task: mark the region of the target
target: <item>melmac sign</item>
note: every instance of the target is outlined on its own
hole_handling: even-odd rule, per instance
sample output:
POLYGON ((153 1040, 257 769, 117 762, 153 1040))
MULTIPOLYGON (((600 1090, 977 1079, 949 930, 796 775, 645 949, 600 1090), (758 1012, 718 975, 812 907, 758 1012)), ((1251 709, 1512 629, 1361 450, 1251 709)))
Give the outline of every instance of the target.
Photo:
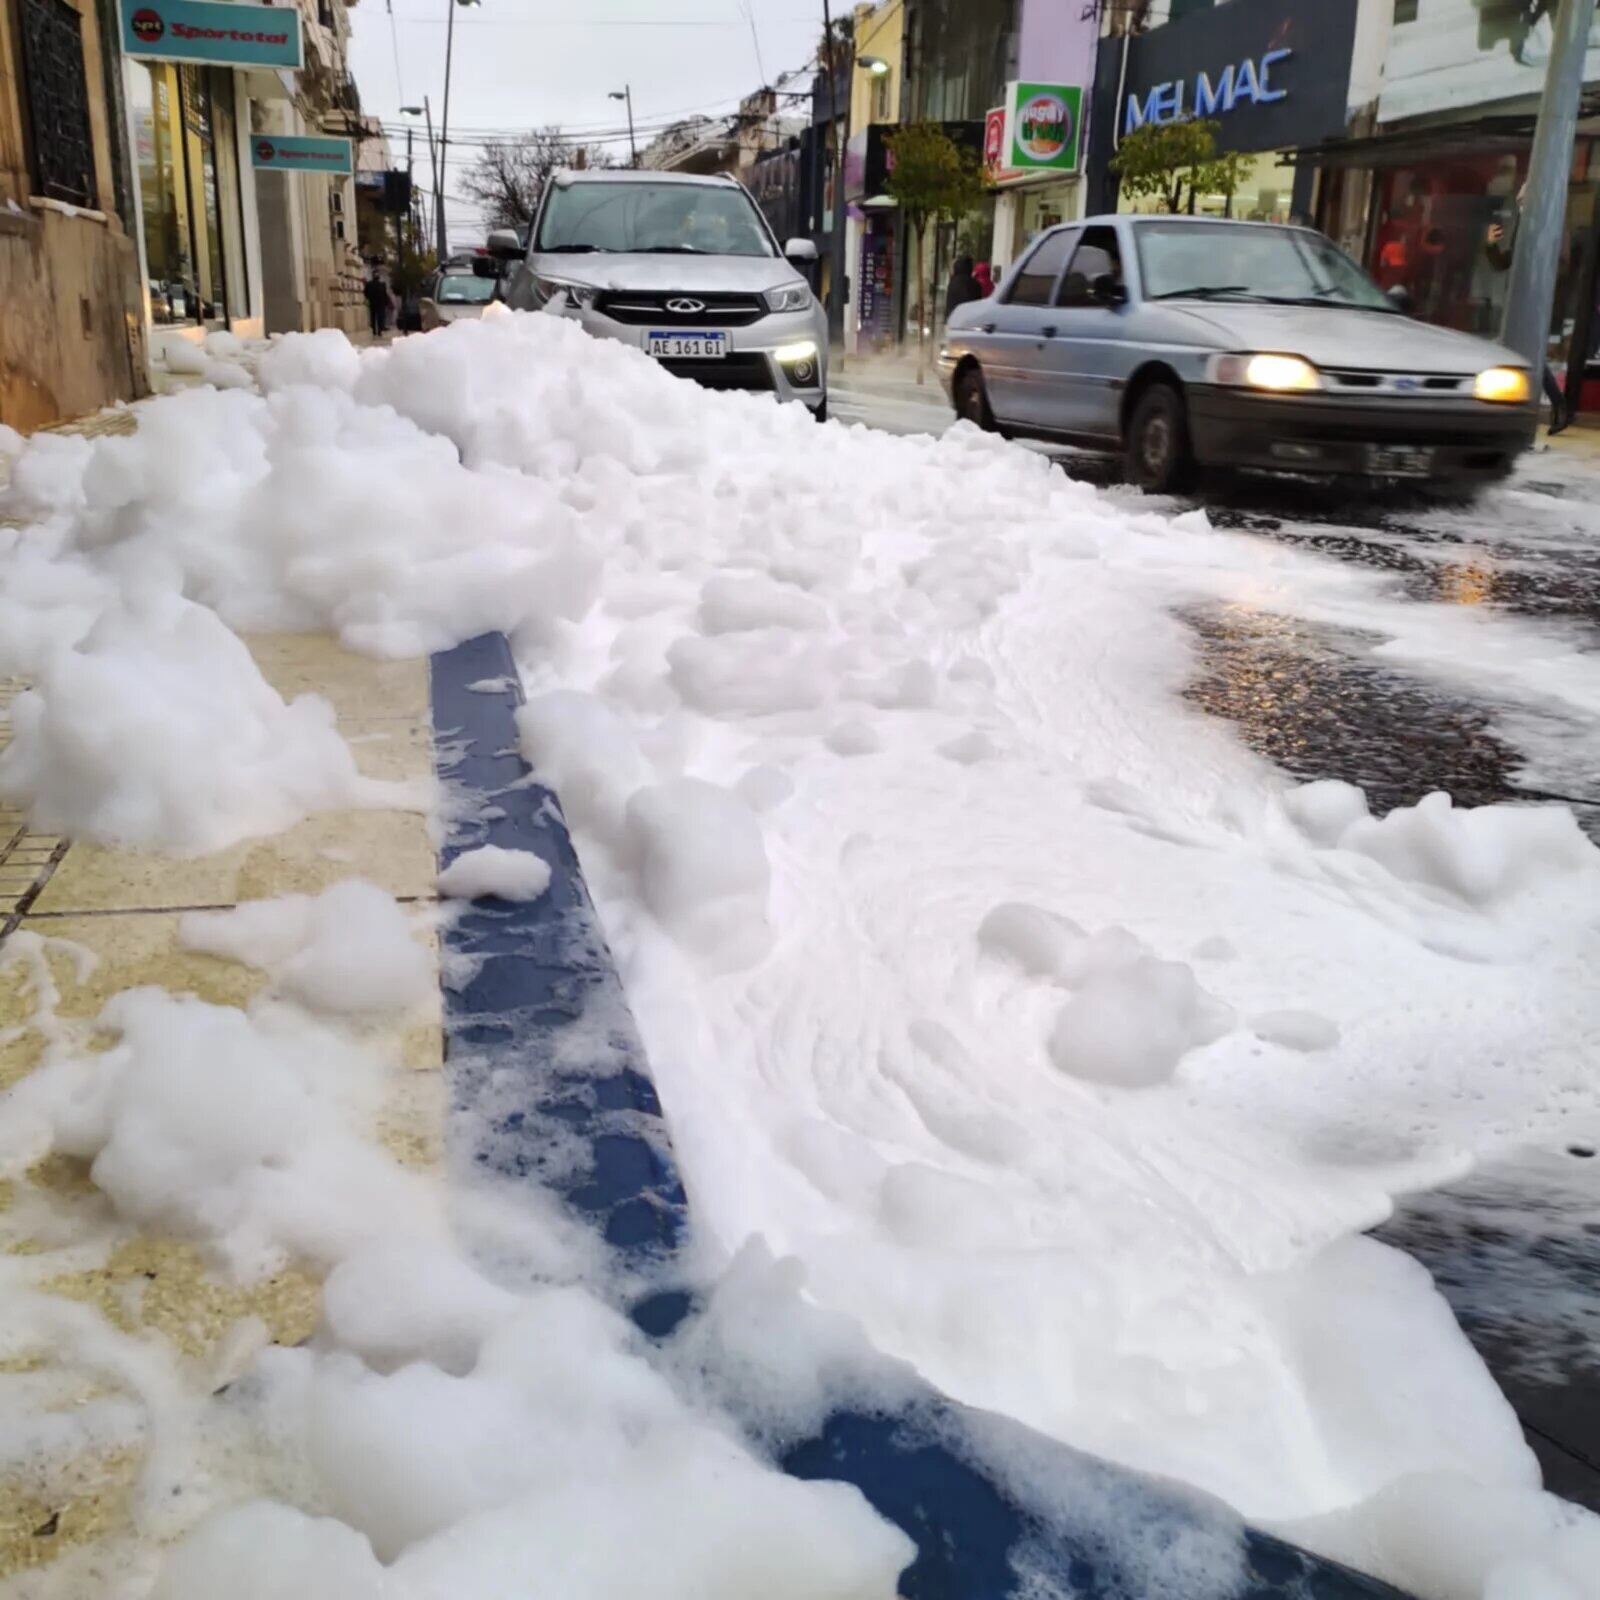
POLYGON ((1289 90, 1272 85, 1272 68, 1292 57, 1292 49, 1280 48, 1224 66, 1214 82, 1208 71, 1201 70, 1190 80, 1178 78, 1150 87, 1142 102, 1137 93, 1129 93, 1124 103, 1122 131, 1124 135, 1145 124, 1166 125, 1193 117, 1208 119, 1231 113, 1241 102, 1263 105, 1288 99, 1289 90))
POLYGON ((226 66, 265 67, 298 70, 303 66, 301 23, 298 9, 292 5, 253 5, 227 0, 121 0, 123 53, 129 57, 226 66))
POLYGON ((1051 171, 1071 174, 1079 169, 1083 144, 1082 115, 1084 91, 1080 86, 1019 82, 1007 85, 1002 170, 1009 172, 1051 171))

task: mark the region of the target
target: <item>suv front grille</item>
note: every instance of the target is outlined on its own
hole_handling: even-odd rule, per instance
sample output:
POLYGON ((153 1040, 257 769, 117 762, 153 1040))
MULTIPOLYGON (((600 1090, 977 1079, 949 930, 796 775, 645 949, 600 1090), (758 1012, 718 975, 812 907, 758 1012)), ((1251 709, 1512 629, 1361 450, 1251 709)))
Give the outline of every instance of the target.
POLYGON ((595 309, 615 321, 629 325, 717 327, 742 327, 755 323, 768 313, 762 296, 748 293, 673 291, 664 293, 609 290, 601 293, 595 301, 595 309), (668 301, 696 302, 702 309, 694 311, 668 309, 668 301))

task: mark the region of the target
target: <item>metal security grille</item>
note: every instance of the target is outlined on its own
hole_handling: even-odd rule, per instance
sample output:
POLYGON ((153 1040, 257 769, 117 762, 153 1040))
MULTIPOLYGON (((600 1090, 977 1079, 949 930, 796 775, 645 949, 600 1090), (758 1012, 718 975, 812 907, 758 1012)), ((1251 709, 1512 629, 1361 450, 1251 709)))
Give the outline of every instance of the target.
POLYGON ((31 134, 34 185, 37 194, 85 206, 94 205, 93 163, 81 21, 78 12, 64 0, 21 0, 24 75, 31 134))

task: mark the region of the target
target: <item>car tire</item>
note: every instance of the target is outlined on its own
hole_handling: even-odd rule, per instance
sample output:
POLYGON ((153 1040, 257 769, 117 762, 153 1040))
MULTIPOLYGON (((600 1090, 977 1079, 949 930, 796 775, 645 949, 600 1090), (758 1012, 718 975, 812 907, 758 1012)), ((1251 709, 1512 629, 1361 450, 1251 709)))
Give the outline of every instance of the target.
POLYGON ((957 417, 971 422, 985 432, 998 432, 995 418, 990 406, 981 369, 974 364, 961 370, 956 376, 953 387, 953 402, 957 417))
POLYGON ((817 407, 812 408, 811 414, 816 423, 825 423, 828 419, 829 413, 828 400, 826 395, 817 407))
POLYGON ((1129 483, 1150 494, 1180 493, 1193 486, 1197 473, 1191 449, 1186 408, 1181 394, 1168 383, 1153 383, 1138 397, 1126 432, 1124 454, 1125 475, 1129 483))

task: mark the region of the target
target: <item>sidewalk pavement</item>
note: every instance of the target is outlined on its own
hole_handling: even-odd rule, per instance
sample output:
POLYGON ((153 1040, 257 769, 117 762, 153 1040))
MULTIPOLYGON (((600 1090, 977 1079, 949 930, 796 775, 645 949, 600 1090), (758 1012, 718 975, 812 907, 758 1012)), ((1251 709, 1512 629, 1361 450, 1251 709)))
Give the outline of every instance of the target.
MULTIPOLYGON (((347 877, 364 877, 408 904, 434 901, 437 865, 427 817, 407 812, 364 810, 318 814, 285 833, 187 860, 69 842, 30 832, 16 812, 0 812, 0 1090, 11 1086, 41 1063, 52 1014, 90 1050, 107 1048, 92 1021, 114 993, 153 984, 220 1005, 245 1006, 267 986, 262 972, 180 947, 176 933, 181 913, 293 892, 316 893, 347 877), (40 935, 42 947, 16 935, 40 935)), ((26 1278, 43 1292, 94 1306, 114 1327, 162 1340, 203 1395, 228 1378, 219 1368, 243 1318, 260 1318, 273 1342, 294 1345, 309 1337, 321 1316, 318 1279, 294 1267, 264 1282, 239 1288, 211 1275, 194 1245, 155 1233, 116 1227, 94 1202, 87 1163, 55 1154, 34 1166, 19 1183, 0 1182, 0 1250, 27 1259, 26 1278)), ((371 661, 317 635, 269 635, 246 639, 264 675, 286 698, 315 689, 331 700, 363 774, 388 779, 430 777, 434 769, 427 661, 371 661)), ((125 1531, 142 1461, 125 1447, 80 1456, 43 1473, 0 1472, 0 1581, 125 1531)), ((435 999, 432 1012, 402 1028, 376 1026, 369 1041, 410 1068, 379 1117, 383 1143, 404 1162, 425 1167, 440 1159, 444 1110, 442 1029, 435 999)), ((66 1412, 109 1390, 105 1373, 69 1364, 48 1349, 0 1350, 0 1387, 18 1382, 49 1393, 51 1407, 66 1412)), ((0 685, 0 743, 9 731, 3 710, 20 686, 0 685)))

